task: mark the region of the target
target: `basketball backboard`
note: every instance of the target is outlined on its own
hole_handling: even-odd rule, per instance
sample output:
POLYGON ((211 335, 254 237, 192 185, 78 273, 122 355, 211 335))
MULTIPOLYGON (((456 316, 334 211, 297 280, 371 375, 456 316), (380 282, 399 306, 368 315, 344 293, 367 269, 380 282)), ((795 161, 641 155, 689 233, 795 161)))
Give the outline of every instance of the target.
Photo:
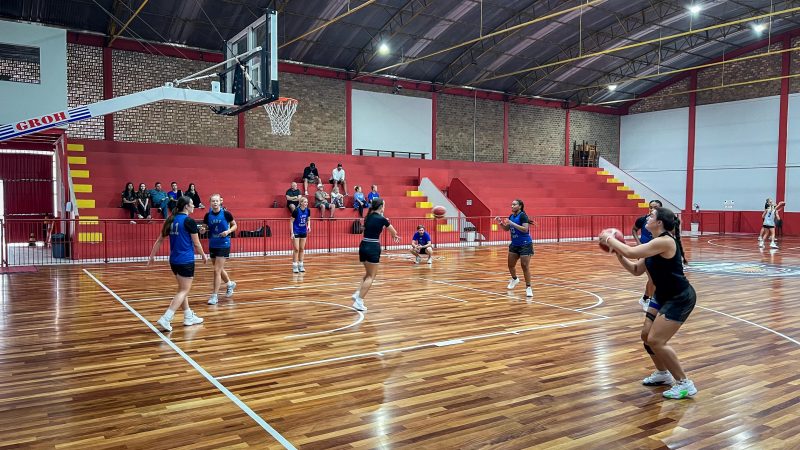
POLYGON ((221 91, 235 94, 235 106, 217 109, 216 113, 224 115, 236 115, 258 106, 277 100, 279 94, 278 73, 277 12, 269 9, 266 14, 255 21, 225 43, 224 52, 228 61, 221 72, 221 91))

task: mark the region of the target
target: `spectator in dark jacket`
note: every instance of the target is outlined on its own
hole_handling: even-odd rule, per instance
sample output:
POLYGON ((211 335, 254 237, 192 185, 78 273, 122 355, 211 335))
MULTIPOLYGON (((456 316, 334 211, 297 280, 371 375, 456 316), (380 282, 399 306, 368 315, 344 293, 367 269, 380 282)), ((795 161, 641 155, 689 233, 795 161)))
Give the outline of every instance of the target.
POLYGON ((316 185, 321 182, 319 176, 318 170, 313 162, 304 169, 303 176, 303 180, 305 195, 308 196, 308 186, 310 182, 312 185, 316 185))
POLYGON ((136 191, 134 190, 134 186, 132 182, 128 182, 124 190, 121 195, 122 201, 121 207, 129 211, 131 223, 135 223, 133 220, 137 212, 136 204, 137 200, 136 195, 136 191))
POLYGON ((140 183, 139 188, 136 194, 136 206, 139 219, 143 218, 150 219, 152 218, 150 213, 151 205, 151 199, 149 191, 146 188, 146 183, 140 183))
POLYGON ((194 207, 199 209, 205 208, 201 201, 199 193, 196 190, 194 183, 190 183, 185 195, 190 197, 192 199, 194 207))

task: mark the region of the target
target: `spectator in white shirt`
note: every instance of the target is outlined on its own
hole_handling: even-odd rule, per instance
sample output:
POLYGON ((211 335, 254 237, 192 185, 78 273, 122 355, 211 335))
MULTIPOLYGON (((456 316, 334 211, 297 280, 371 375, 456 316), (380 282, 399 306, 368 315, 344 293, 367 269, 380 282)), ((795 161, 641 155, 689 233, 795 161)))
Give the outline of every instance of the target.
POLYGON ((344 196, 347 196, 346 184, 345 175, 345 171, 343 168, 341 163, 339 163, 336 168, 332 171, 332 175, 330 180, 329 180, 331 184, 335 187, 341 185, 341 190, 344 196))

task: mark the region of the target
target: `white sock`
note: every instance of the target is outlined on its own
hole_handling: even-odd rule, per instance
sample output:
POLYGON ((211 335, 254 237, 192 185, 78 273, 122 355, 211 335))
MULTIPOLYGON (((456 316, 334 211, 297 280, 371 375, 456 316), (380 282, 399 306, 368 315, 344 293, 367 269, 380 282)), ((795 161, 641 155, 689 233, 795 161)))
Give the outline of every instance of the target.
POLYGON ((298 266, 298 262, 294 262, 292 263, 293 267, 297 267, 298 266))
POLYGON ((227 284, 227 286, 231 286, 233 285, 233 281, 231 279, 227 284))
POLYGON ((193 311, 191 309, 188 309, 184 310, 184 316, 185 318, 192 317, 193 315, 193 311))
POLYGON ((168 308, 164 314, 164 317, 169 321, 171 322, 174 316, 175 312, 169 309, 168 308))

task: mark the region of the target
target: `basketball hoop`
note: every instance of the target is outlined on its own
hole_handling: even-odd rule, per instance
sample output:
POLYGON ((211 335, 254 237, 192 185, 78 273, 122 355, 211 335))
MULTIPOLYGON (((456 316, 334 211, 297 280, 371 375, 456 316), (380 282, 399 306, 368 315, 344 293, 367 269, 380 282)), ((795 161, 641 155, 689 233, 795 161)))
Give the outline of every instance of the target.
POLYGON ((292 98, 280 97, 278 100, 268 103, 264 107, 269 117, 272 130, 272 134, 276 135, 287 136, 291 134, 290 129, 291 120, 297 108, 298 100, 292 98))

